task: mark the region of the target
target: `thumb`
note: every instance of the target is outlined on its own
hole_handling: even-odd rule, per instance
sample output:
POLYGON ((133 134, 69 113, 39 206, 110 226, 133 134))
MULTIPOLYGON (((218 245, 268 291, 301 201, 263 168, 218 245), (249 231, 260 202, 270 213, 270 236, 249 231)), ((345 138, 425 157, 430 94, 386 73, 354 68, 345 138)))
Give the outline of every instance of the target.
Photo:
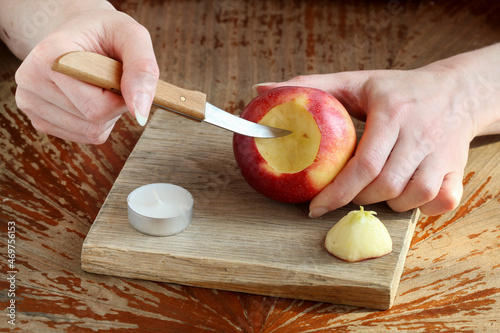
POLYGON ((122 94, 128 109, 137 120, 141 127, 145 125, 149 116, 150 110, 154 96, 159 75, 159 70, 149 32, 144 27, 127 15, 123 14, 131 21, 116 27, 118 29, 114 31, 114 48, 117 55, 122 61, 123 65, 123 72, 121 82, 121 88, 122 94))
POLYGON ((135 117, 141 126, 145 125, 149 116, 150 110, 154 96, 159 75, 159 70, 156 61, 154 57, 144 57, 139 56, 132 58, 135 60, 124 60, 122 81, 121 84, 123 96, 128 109, 135 117))

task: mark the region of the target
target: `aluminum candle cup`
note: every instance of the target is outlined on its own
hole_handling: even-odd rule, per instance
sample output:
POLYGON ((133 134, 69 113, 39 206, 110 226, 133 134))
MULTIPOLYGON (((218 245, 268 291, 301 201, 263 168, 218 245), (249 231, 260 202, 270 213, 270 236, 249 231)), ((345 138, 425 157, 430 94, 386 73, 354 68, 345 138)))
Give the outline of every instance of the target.
POLYGON ((130 223, 133 228, 142 233, 154 236, 167 236, 176 234, 181 232, 190 225, 192 218, 194 200, 191 194, 185 189, 177 185, 162 183, 155 183, 142 186, 136 189, 130 193, 127 199, 128 209, 128 218, 130 223))

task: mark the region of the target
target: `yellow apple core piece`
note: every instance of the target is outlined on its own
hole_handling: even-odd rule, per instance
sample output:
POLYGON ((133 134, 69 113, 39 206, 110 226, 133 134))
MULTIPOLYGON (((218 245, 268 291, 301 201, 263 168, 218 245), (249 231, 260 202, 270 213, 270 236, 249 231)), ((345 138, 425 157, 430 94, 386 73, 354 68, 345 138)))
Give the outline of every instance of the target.
POLYGON ((279 105, 270 110, 259 122, 259 124, 291 130, 293 133, 283 137, 269 139, 257 138, 255 140, 257 148, 262 157, 266 160, 269 166, 279 173, 296 173, 302 171, 314 162, 319 150, 321 139, 321 133, 313 117, 301 103, 294 101, 279 105))
POLYGON ((377 212, 371 211, 364 211, 362 205, 359 211, 355 210, 350 212, 334 225, 327 234, 325 241, 325 247, 330 253, 339 258, 349 262, 355 262, 371 258, 375 258, 383 256, 392 252, 392 239, 385 225, 375 216, 377 212))

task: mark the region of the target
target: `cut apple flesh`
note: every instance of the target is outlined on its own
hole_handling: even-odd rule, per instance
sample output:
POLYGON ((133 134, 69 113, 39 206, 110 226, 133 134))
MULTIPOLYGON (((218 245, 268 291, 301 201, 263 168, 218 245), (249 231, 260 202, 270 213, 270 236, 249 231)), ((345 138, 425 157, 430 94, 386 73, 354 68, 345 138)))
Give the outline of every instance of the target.
POLYGON ((357 262, 365 259, 381 257, 392 252, 392 240, 388 231, 384 224, 375 216, 376 213, 372 211, 365 211, 361 206, 359 211, 351 211, 332 227, 327 234, 325 241, 325 246, 328 251, 335 256, 343 260, 350 262, 357 262))
POLYGON ((270 110, 259 122, 259 124, 291 130, 292 134, 282 137, 270 139, 255 139, 257 148, 262 157, 266 160, 269 166, 279 173, 296 173, 302 171, 314 162, 319 150, 321 139, 321 133, 313 117, 302 104, 296 101, 292 101, 287 103, 279 105, 270 110))

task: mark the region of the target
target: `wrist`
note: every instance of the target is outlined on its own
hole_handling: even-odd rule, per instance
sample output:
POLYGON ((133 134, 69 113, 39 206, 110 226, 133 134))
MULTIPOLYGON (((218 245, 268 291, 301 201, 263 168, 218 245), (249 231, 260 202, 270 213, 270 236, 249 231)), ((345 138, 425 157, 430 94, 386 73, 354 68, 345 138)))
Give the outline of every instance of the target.
POLYGON ((63 5, 56 2, 48 2, 36 0, 6 1, 0 1, 2 8, 2 12, 0 15, 0 24, 1 28, 0 37, 14 54, 20 59, 24 59, 34 47, 59 26, 72 16, 79 13, 94 9, 102 9, 115 10, 113 6, 107 1, 103 0, 73 1, 63 5))
POLYGON ((453 105, 458 113, 462 115, 469 115, 473 128, 473 137, 482 135, 493 134, 500 134, 500 44, 495 44, 484 48, 462 54, 446 59, 437 62, 430 65, 437 65, 443 67, 449 78, 454 84, 456 88, 456 92, 453 105))

